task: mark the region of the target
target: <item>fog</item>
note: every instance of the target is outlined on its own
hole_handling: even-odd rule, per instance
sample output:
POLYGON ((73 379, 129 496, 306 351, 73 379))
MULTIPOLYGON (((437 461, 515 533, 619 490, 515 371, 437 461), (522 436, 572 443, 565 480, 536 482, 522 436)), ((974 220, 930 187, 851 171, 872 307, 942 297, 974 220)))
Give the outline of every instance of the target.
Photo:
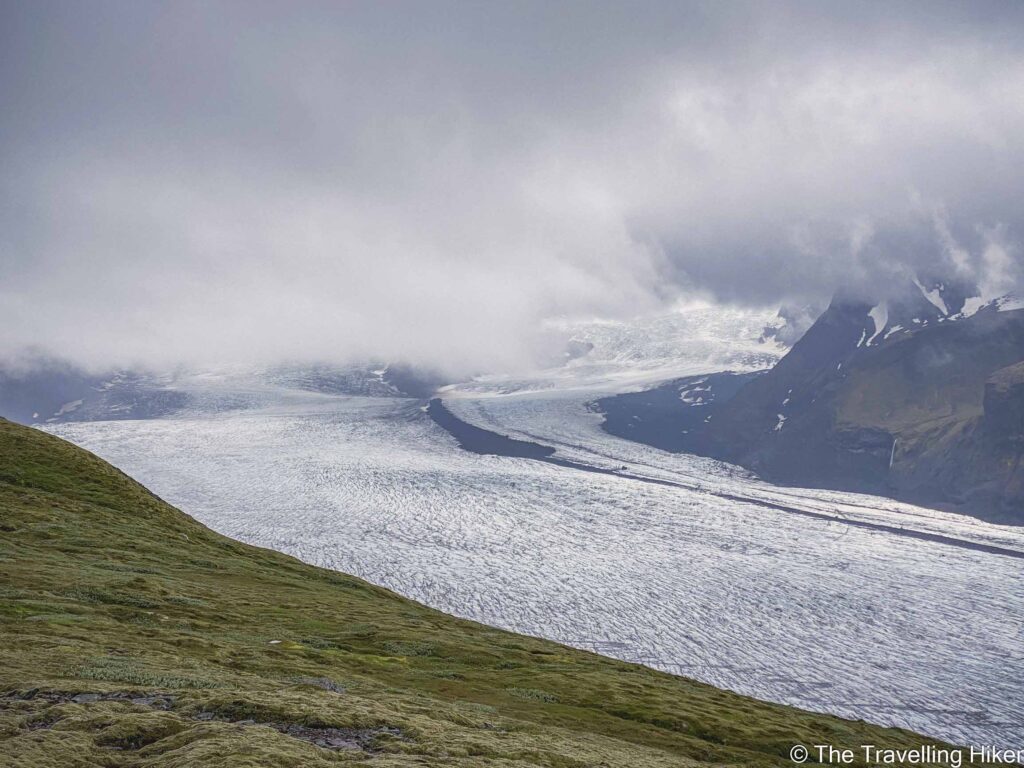
POLYGON ((703 3, 25 3, 2 2, 0 14, 0 357, 33 348, 89 366, 303 360, 396 359, 448 370, 503 370, 533 364, 550 349, 543 322, 556 317, 624 317, 653 312, 692 298, 758 306, 826 301, 836 290, 877 298, 907 279, 969 282, 994 295, 1020 284, 1024 158, 1024 5, 1000 4, 703 3))

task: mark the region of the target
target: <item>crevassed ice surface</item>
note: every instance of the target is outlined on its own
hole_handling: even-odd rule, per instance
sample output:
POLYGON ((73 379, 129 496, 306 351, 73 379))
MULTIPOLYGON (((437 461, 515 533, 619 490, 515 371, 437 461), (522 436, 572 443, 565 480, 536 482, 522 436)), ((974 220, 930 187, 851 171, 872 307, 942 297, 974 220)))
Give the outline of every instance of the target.
MULTIPOLYGON (((1019 746, 1024 738, 1024 560, 847 525, 843 517, 881 522, 1024 551, 1024 535, 1014 529, 855 494, 773 488, 732 467, 694 457, 672 455, 604 435, 586 404, 598 391, 593 379, 584 376, 576 387, 477 383, 450 391, 446 401, 458 416, 482 426, 556 445, 563 456, 679 484, 668 486, 519 459, 469 454, 424 415, 417 401, 308 393, 272 384, 251 383, 249 407, 219 410, 220 390, 190 413, 159 420, 63 424, 47 427, 112 461, 169 501, 224 534, 290 553, 312 563, 349 572, 451 613, 679 673, 756 697, 917 730, 961 743, 1019 746), (834 515, 834 521, 814 519, 761 505, 782 500, 787 506, 834 515)), ((704 364, 683 358, 679 373, 704 364)))

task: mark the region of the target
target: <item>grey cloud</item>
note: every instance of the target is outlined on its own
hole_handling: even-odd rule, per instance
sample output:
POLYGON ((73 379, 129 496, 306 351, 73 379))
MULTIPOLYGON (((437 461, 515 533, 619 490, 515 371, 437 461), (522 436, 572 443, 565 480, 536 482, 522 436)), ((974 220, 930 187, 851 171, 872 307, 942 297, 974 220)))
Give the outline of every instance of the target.
POLYGON ((0 4, 0 162, 0 355, 32 344, 85 363, 173 363, 177 361, 390 358, 463 369, 527 365, 544 342, 540 321, 556 315, 622 315, 646 311, 691 291, 747 304, 821 300, 837 289, 876 294, 909 273, 1009 287, 1019 282, 1024 111, 1021 5, 1005 4, 699 3, 6 3, 0 4))

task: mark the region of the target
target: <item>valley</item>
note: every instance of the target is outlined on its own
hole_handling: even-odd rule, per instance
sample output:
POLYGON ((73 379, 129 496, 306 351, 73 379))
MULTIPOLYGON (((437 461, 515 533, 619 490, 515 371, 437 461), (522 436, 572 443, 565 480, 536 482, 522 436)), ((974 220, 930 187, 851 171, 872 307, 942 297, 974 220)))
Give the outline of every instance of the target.
POLYGON ((556 447, 558 457, 665 482, 652 483, 521 458, 471 454, 425 415, 422 401, 278 391, 276 405, 268 389, 257 408, 180 415, 168 419, 69 423, 48 428, 104 457, 221 533, 294 555, 311 564, 349 572, 455 615, 636 662, 765 699, 911 729, 958 742, 1020 739, 1024 714, 1015 690, 1024 668, 1021 652, 1024 582, 1017 558, 843 524, 843 518, 917 530, 1024 552, 1020 530, 856 494, 776 488, 757 481, 742 470, 698 457, 669 454, 608 436, 586 404, 597 394, 590 390, 488 396, 449 393, 444 402, 461 419, 499 433, 556 447), (833 516, 834 520, 806 517, 775 509, 772 503, 833 516))

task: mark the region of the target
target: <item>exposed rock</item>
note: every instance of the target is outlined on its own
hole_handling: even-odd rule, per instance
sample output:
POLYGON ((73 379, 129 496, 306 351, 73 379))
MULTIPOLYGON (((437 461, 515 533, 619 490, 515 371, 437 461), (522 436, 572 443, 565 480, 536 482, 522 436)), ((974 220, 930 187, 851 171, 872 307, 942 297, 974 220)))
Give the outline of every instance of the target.
POLYGON ((402 731, 397 728, 386 726, 371 728, 317 728, 293 724, 269 723, 268 725, 292 737, 309 741, 323 748, 339 750, 344 749, 360 749, 366 751, 376 751, 378 738, 383 737, 404 738, 402 731))

